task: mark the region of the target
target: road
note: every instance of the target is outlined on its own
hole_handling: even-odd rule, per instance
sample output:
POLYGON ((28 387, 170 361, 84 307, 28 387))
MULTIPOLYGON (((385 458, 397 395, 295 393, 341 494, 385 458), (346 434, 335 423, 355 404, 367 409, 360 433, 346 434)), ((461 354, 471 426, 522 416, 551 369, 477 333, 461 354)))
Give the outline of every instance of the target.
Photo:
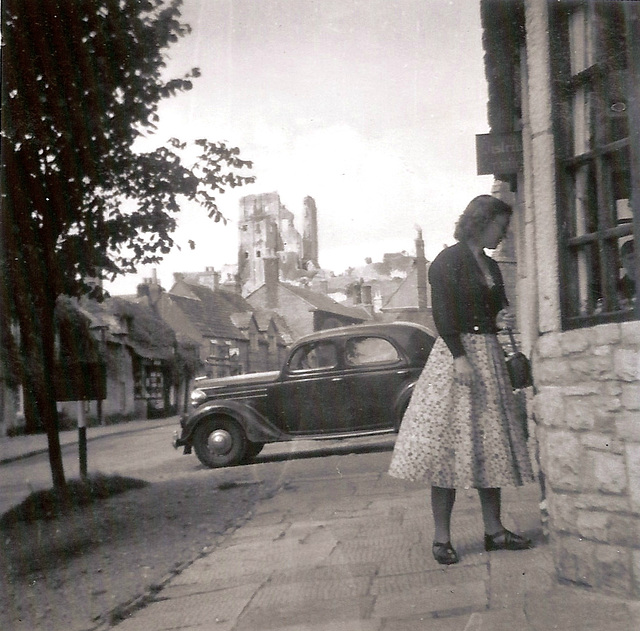
MULTIPOLYGON (((206 471, 194 455, 183 456, 181 449, 175 450, 169 445, 176 426, 174 420, 167 420, 166 424, 156 424, 148 429, 126 432, 126 426, 122 426, 122 432, 91 439, 91 429, 88 430, 88 473, 118 474, 156 482, 192 475, 206 471)), ((51 473, 47 454, 43 453, 0 465, 0 514, 17 504, 33 491, 51 488, 51 473)), ((381 437, 354 439, 339 441, 299 441, 267 445, 255 461, 256 465, 293 459, 299 459, 323 455, 356 452, 387 450, 392 448, 395 435, 381 437)), ((71 444, 62 447, 65 474, 68 480, 79 476, 78 444, 71 444)), ((255 466, 226 469, 224 478, 242 479, 256 475, 255 466)), ((271 477, 265 470, 260 475, 271 477)))

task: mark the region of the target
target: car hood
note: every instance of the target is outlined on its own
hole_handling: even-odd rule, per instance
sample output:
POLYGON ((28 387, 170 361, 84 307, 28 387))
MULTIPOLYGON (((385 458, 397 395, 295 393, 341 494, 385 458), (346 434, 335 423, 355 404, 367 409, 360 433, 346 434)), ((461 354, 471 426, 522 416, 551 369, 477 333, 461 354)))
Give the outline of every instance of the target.
POLYGON ((232 376, 197 380, 194 384, 194 389, 201 389, 207 391, 221 389, 236 389, 245 386, 253 386, 272 383, 279 377, 281 371, 270 371, 266 372, 250 373, 232 376))

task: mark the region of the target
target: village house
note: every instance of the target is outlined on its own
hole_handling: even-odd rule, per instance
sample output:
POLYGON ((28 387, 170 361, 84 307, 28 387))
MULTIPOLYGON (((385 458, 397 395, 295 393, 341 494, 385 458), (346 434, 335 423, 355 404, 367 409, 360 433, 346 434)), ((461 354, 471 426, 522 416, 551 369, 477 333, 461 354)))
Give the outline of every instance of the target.
POLYGON ((524 351, 532 356, 535 390, 532 394, 531 416, 548 514, 549 538, 559 579, 618 596, 640 598, 640 307, 634 291, 640 281, 640 261, 630 253, 640 245, 640 2, 481 0, 481 11, 489 96, 488 115, 491 133, 477 136, 478 174, 492 174, 507 187, 507 198, 516 205, 512 225, 514 235, 519 328, 524 351))
POLYGON ((181 339, 188 339, 198 347, 201 368, 198 376, 221 377, 245 373, 279 369, 287 344, 280 332, 275 320, 265 323, 270 317, 261 313, 259 321, 255 308, 238 293, 220 288, 213 290, 203 285, 186 282, 181 274, 175 274, 176 282, 167 293, 154 281, 148 282, 146 290, 150 293, 152 302, 159 315, 176 333, 181 339))
POLYGON ((263 258, 265 282, 247 296, 247 300, 254 308, 278 313, 286 322, 294 340, 318 330, 361 323, 372 319, 372 312, 362 307, 353 307, 341 305, 325 294, 279 280, 279 257, 263 258))

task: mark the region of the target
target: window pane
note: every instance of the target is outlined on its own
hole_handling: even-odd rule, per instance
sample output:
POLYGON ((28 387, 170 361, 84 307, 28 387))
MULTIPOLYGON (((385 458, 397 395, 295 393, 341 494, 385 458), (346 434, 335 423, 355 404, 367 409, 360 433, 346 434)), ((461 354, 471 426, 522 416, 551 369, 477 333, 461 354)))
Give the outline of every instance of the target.
POLYGON ((597 196, 596 179, 593 163, 588 163, 576 169, 574 180, 574 200, 573 227, 572 236, 581 236, 594 233, 598 228, 597 196))
POLYGON ((592 97, 591 93, 585 86, 581 86, 574 94, 572 108, 573 140, 574 139, 573 155, 576 156, 586 153, 592 149, 592 140, 593 136, 592 123, 592 113, 591 109, 592 101, 592 97))
POLYGON ((591 25, 587 18, 587 7, 579 7, 569 15, 569 45, 571 68, 571 73, 575 75, 588 68, 593 64, 593 38, 591 25))
POLYGON ((318 342, 304 346, 297 350, 291 360, 290 365, 290 370, 303 370, 333 367, 337 364, 337 354, 335 346, 329 342, 318 342))
POLYGON ((597 246, 594 242, 573 248, 570 252, 569 265, 570 270, 569 275, 571 281, 567 288, 570 292, 571 316, 585 316, 594 314, 602 310, 602 296, 600 286, 598 263, 597 246))
POLYGON ((395 363, 400 359, 394 346, 387 340, 380 338, 369 337, 371 338, 361 338, 349 341, 346 347, 346 363, 350 366, 359 366, 368 364, 383 363, 395 363))
POLYGON ((637 88, 638 76, 629 68, 628 46, 623 3, 605 2, 572 3, 566 11, 562 9, 553 23, 559 27, 556 42, 565 42, 555 51, 554 64, 556 74, 561 77, 555 114, 559 132, 558 154, 564 157, 564 168, 559 173, 565 194, 562 233, 565 239, 563 262, 563 314, 570 319, 570 326, 624 318, 633 314, 635 291, 623 268, 621 247, 624 241, 633 240, 633 210, 631 153, 638 122, 630 119, 630 96, 637 88))
POLYGON ((629 149, 626 147, 611 154, 606 162, 610 175, 611 183, 612 206, 615 213, 613 224, 631 223, 632 217, 630 204, 631 186, 631 177, 629 149))
POLYGON ((634 251, 634 243, 632 237, 626 237, 619 240, 619 246, 620 264, 618 284, 617 284, 619 308, 623 310, 633 309, 636 301, 636 287, 633 279, 634 275, 635 256, 634 251))

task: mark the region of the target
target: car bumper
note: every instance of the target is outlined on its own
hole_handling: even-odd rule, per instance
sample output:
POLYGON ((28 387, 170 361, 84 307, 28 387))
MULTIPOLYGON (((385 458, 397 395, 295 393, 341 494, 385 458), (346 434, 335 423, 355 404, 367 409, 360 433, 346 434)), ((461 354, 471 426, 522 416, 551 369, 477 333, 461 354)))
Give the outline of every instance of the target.
POLYGON ((181 420, 182 431, 175 430, 173 434, 172 444, 175 450, 180 447, 184 448, 183 454, 190 454, 192 449, 191 448, 191 444, 189 438, 185 435, 183 423, 184 419, 181 420))

